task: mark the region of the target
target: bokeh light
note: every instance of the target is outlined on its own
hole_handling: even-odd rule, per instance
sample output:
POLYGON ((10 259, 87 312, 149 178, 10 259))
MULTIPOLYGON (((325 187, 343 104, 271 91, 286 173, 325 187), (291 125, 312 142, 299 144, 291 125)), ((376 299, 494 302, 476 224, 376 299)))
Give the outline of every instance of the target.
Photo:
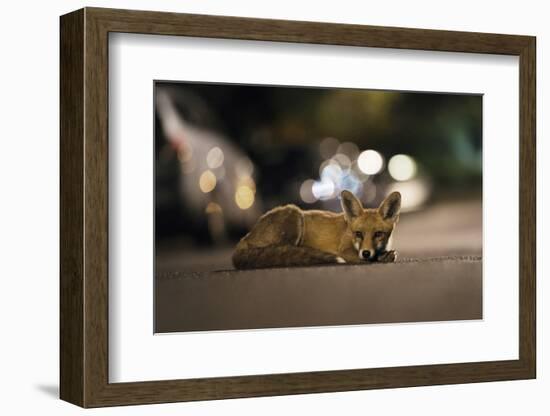
POLYGON ((216 177, 212 171, 208 170, 206 170, 206 171, 202 173, 199 179, 199 184, 200 190, 204 193, 208 193, 212 191, 213 191, 216 186, 217 181, 216 177))
POLYGON ((359 181, 364 182, 368 181, 371 176, 366 174, 360 169, 358 165, 357 160, 355 160, 352 165, 350 170, 357 178, 359 181))
POLYGON ((359 149, 357 145, 355 143, 351 142, 344 142, 338 146, 336 153, 338 154, 342 154, 346 155, 349 159, 353 160, 356 159, 359 154, 359 149))
POLYGON ((322 165, 321 166, 321 171, 319 176, 323 179, 329 179, 334 182, 339 180, 342 175, 342 169, 338 163, 334 160, 330 160, 322 165))
POLYGON ((207 164, 210 169, 215 169, 219 167, 223 164, 224 158, 224 154, 220 147, 216 146, 209 150, 207 154, 206 159, 207 164))
POLYGON ((360 195, 362 191, 363 185, 361 181, 352 173, 347 174, 343 175, 339 184, 337 191, 338 195, 342 190, 348 190, 356 195, 360 195))
POLYGON ((409 211, 417 208, 426 202, 430 194, 430 185, 424 180, 419 178, 417 179, 401 182, 396 182, 391 185, 388 190, 388 193, 396 191, 401 193, 402 198, 401 207, 403 212, 409 211))
POLYGON ((248 176, 246 176, 239 178, 238 185, 239 186, 246 186, 251 189, 255 194, 256 190, 256 184, 252 177, 248 176))
POLYGON ((321 155, 324 159, 328 159, 332 157, 337 151, 338 148, 340 144, 338 140, 332 137, 327 137, 321 141, 319 150, 321 155))
POLYGON ((339 154, 334 155, 333 160, 344 170, 349 170, 351 167, 352 162, 348 156, 342 153, 337 153, 339 154))
POLYGON ((360 154, 358 159, 357 164, 359 168, 363 173, 368 175, 372 175, 376 174, 380 172, 383 166, 384 162, 382 155, 378 152, 374 150, 365 150, 360 154))
POLYGON ((239 185, 235 193, 235 201, 238 207, 243 210, 249 209, 253 205, 255 197, 255 194, 253 189, 246 185, 239 185))
POLYGON ((320 174, 321 181, 331 181, 334 185, 340 181, 343 174, 343 170, 337 162, 332 160, 326 164, 322 165, 322 168, 320 174))
POLYGON ((415 175, 417 171, 417 167, 416 163, 413 158, 407 155, 402 154, 398 154, 391 158, 388 164, 388 168, 389 172, 393 179, 400 181, 406 181, 412 179, 415 175))
POLYGON ((317 199, 313 193, 313 186, 315 182, 314 180, 310 179, 308 179, 303 182, 300 187, 300 196, 303 202, 310 204, 316 203, 317 199))
POLYGON ((312 192, 316 199, 325 200, 333 198, 335 194, 336 189, 335 185, 333 181, 327 178, 320 181, 315 181, 312 186, 312 192))
POLYGON ((221 214, 223 211, 220 205, 214 202, 209 202, 205 210, 206 213, 209 214, 221 214))

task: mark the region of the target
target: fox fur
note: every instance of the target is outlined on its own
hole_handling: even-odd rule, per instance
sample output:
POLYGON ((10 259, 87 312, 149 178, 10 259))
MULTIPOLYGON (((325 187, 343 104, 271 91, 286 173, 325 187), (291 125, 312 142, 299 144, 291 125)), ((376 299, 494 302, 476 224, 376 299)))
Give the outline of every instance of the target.
POLYGON ((297 266, 337 263, 384 262, 395 262, 397 254, 391 247, 391 237, 399 217, 401 206, 401 195, 397 192, 391 193, 376 209, 364 209, 360 201, 350 192, 345 190, 341 194, 342 213, 318 210, 303 210, 294 205, 287 205, 274 208, 263 215, 256 223, 248 234, 243 237, 237 245, 232 258, 234 266, 239 269, 297 266))

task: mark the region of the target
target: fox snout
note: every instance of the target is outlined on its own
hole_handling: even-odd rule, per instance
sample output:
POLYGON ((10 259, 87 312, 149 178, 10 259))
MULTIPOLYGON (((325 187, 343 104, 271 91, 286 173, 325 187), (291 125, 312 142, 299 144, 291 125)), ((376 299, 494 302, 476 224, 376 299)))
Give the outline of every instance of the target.
POLYGON ((361 249, 359 253, 360 258, 364 259, 365 260, 372 260, 374 256, 372 254, 370 250, 365 250, 361 249))

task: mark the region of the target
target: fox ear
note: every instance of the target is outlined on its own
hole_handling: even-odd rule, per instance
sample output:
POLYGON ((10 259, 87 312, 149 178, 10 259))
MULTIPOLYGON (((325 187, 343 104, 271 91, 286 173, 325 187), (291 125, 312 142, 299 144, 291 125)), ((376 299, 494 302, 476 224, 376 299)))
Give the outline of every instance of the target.
POLYGON ((341 203, 342 207, 345 217, 348 222, 355 218, 363 213, 363 207, 361 203, 354 194, 349 191, 345 190, 341 192, 341 203))
POLYGON ((387 196, 383 202, 379 205, 378 211, 384 220, 389 221, 393 223, 398 220, 401 207, 401 194, 398 192, 393 192, 387 196))

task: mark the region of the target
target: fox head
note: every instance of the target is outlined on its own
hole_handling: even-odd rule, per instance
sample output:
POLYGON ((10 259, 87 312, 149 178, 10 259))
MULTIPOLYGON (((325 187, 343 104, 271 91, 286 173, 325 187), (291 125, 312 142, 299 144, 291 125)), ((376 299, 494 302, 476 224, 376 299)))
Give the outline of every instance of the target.
POLYGON ((351 192, 344 190, 341 194, 341 203, 347 226, 347 238, 351 243, 356 251, 360 259, 365 260, 373 261, 381 254, 390 249, 391 241, 391 235, 398 220, 401 207, 401 196, 399 192, 393 192, 385 198, 378 208, 372 209, 364 209, 360 201, 351 192))

